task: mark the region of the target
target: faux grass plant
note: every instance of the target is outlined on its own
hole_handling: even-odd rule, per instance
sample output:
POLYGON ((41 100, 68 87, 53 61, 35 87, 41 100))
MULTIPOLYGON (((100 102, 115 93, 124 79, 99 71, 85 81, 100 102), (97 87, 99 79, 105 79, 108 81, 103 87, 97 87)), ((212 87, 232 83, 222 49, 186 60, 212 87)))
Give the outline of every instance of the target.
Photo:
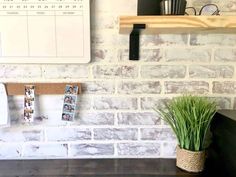
POLYGON ((173 98, 170 102, 166 104, 166 109, 160 109, 154 108, 160 115, 163 120, 169 124, 176 135, 180 148, 181 148, 193 151, 200 151, 205 149, 204 144, 205 138, 212 119, 216 111, 216 104, 214 101, 210 101, 208 98, 197 96, 188 95, 184 95, 179 97, 173 98))

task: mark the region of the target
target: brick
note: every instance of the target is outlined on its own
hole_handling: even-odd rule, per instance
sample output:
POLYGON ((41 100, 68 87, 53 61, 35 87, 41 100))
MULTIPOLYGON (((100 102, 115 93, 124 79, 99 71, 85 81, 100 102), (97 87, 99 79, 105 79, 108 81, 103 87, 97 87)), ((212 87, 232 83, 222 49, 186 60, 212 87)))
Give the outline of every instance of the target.
POLYGON ((209 83, 204 81, 173 81, 169 81, 164 83, 165 87, 165 93, 170 94, 178 94, 189 93, 200 94, 209 93, 209 83))
POLYGON ((46 66, 47 65, 43 66, 43 77, 47 79, 71 79, 84 78, 88 78, 89 74, 89 70, 88 65, 48 65, 46 66))
MULTIPOLYGON (((129 48, 129 35, 124 34, 122 35, 118 35, 120 36, 116 39, 118 44, 120 47, 121 48, 125 48, 126 50, 128 46, 129 48)), ((117 59, 119 58, 117 56, 118 56, 118 49, 116 54, 117 54, 117 55, 116 55, 117 59)))
POLYGON ((213 45, 216 46, 232 46, 236 45, 236 35, 234 34, 191 34, 190 37, 190 45, 205 46, 213 45))
POLYGON ((106 13, 97 13, 97 15, 92 15, 91 18, 91 29, 96 31, 96 30, 113 29, 115 26, 115 19, 116 21, 115 17, 110 15, 110 16, 106 13))
MULTIPOLYGON (((161 49, 140 49, 140 61, 149 62, 158 62, 163 59, 163 50, 161 49)), ((129 59, 129 50, 127 49, 122 49, 118 50, 118 57, 119 61, 128 61, 129 59)))
POLYGON ((137 140, 138 138, 138 129, 134 128, 116 128, 112 129, 108 128, 97 128, 95 129, 94 130, 94 139, 97 140, 137 140))
POLYGON ((141 109, 144 110, 153 110, 155 108, 164 108, 166 103, 169 103, 167 102, 171 100, 169 98, 151 97, 144 97, 142 98, 141 99, 141 109))
POLYGON ((70 141, 87 140, 91 140, 91 134, 92 134, 90 129, 72 128, 65 128, 67 127, 59 128, 56 127, 52 128, 46 128, 46 130, 47 140, 51 142, 54 141, 60 142, 63 141, 70 141))
POLYGON ((220 82, 217 81, 213 82, 213 93, 226 94, 235 94, 236 92, 236 82, 232 81, 228 81, 220 82))
POLYGON ((144 78, 184 78, 186 74, 186 66, 162 65, 145 65, 141 67, 141 77, 144 78))
POLYGON ((232 48, 218 48, 220 49, 216 49, 214 55, 214 60, 220 62, 236 62, 236 49, 232 48))
MULTIPOLYGON (((188 4, 191 3, 191 6, 194 7, 196 7, 199 11, 201 7, 205 4, 210 3, 209 0, 204 0, 200 2, 201 1, 195 0, 191 0, 193 1, 188 2, 188 4)), ((222 1, 220 0, 214 0, 212 1, 210 2, 212 3, 216 3, 214 4, 220 5, 218 4, 222 1)), ((224 1, 223 4, 226 5, 227 3, 227 1, 224 1)), ((221 6, 219 6, 220 8, 221 11, 221 6)))
POLYGON ((140 40, 141 49, 142 48, 152 47, 161 46, 168 46, 179 45, 184 46, 182 45, 187 45, 188 41, 188 35, 186 34, 160 34, 158 35, 141 35, 140 40))
POLYGON ((40 65, 6 65, 5 67, 4 78, 21 79, 26 79, 37 78, 41 78, 42 76, 42 70, 40 65))
POLYGON ((145 81, 141 82, 129 81, 120 81, 118 85, 118 93, 123 94, 159 94, 161 91, 161 85, 159 81, 145 81))
POLYGON ((224 12, 230 12, 234 13, 236 9, 236 5, 235 1, 230 0, 226 1, 215 0, 219 6, 221 11, 224 12))
POLYGON ((96 31, 91 31, 91 42, 92 46, 96 46, 103 47, 101 46, 108 48, 107 46, 110 46, 110 48, 113 46, 118 45, 119 41, 114 38, 114 36, 117 36, 117 33, 114 32, 114 30, 100 30, 96 31))
POLYGON ((128 1, 128 2, 124 0, 116 1, 112 2, 114 1, 109 2, 111 1, 101 0, 97 1, 95 0, 94 3, 95 8, 96 6, 96 10, 100 13, 98 14, 106 12, 107 13, 111 13, 124 14, 135 15, 137 12, 136 8, 133 7, 137 7, 137 1, 133 0, 128 1))
POLYGON ((22 152, 22 147, 18 144, 7 144, 3 143, 5 144, 1 144, 0 149, 0 158, 3 159, 10 159, 21 158, 22 152))
POLYGON ((113 94, 115 91, 115 85, 114 81, 91 81, 89 82, 83 82, 82 85, 82 93, 85 94, 113 94))
POLYGON ((234 110, 236 110, 236 98, 234 98, 234 110))
POLYGON ((79 95, 77 99, 77 109, 80 110, 88 110, 92 108, 92 97, 87 96, 79 95))
POLYGON ((107 109, 116 110, 121 109, 126 110, 137 109, 138 105, 137 104, 137 98, 123 97, 98 97, 94 98, 94 109, 99 110, 109 110, 107 109))
POLYGON ((175 136, 170 128, 142 128, 141 131, 141 140, 152 140, 167 141, 171 141, 176 140, 176 136, 175 136))
POLYGON ((78 121, 79 125, 114 125, 114 121, 115 117, 114 113, 103 113, 93 112, 79 111, 79 113, 77 117, 78 117, 78 121))
POLYGON ((128 113, 124 112, 125 113, 119 113, 118 116, 118 124, 121 125, 159 125, 161 124, 161 120, 160 119, 157 115, 157 114, 152 112, 148 112, 132 113, 133 112, 128 113))
POLYGON ((160 156, 160 149, 161 147, 159 143, 120 143, 117 145, 118 155, 131 156, 145 156, 156 157, 160 156))
POLYGON ((46 143, 44 144, 25 144, 24 147, 23 152, 23 157, 28 158, 66 158, 68 154, 68 148, 67 144, 58 144, 46 143))
POLYGON ((165 55, 166 61, 171 62, 206 62, 210 62, 211 58, 211 49, 195 48, 168 48, 167 50, 166 48, 165 55))
POLYGON ((24 108, 24 100, 23 96, 8 96, 8 105, 10 110, 16 110, 18 111, 24 108))
POLYGON ((92 57, 92 62, 114 62, 118 60, 114 57, 114 55, 115 51, 112 49, 96 48, 96 46, 92 46, 92 52, 91 50, 92 54, 91 53, 92 57))
POLYGON ((23 142, 42 141, 43 139, 43 132, 40 130, 29 130, 17 129, 11 128, 13 129, 2 129, 0 133, 0 141, 5 142, 23 142))
POLYGON ((112 144, 91 144, 87 143, 85 144, 71 144, 70 147, 70 155, 72 158, 82 156, 96 156, 109 155, 113 155, 114 153, 114 145, 112 144))
POLYGON ((208 66, 200 65, 196 65, 194 66, 190 66, 189 71, 190 78, 232 78, 234 75, 234 67, 232 66, 218 66, 206 65, 208 66))
POLYGON ((114 65, 97 65, 93 67, 93 74, 95 78, 109 78, 114 79, 114 77, 125 78, 136 78, 138 75, 138 67, 134 65, 129 66, 123 65, 124 66, 114 65))
POLYGON ((176 156, 176 150, 177 142, 173 142, 169 141, 171 142, 164 142, 162 146, 161 155, 162 157, 166 157, 175 158, 176 156))
POLYGON ((5 65, 0 65, 0 78, 4 77, 5 69, 5 65))
POLYGON ((219 109, 231 109, 232 106, 230 105, 232 105, 231 100, 231 98, 229 97, 210 97, 209 99, 216 102, 218 110, 219 109))

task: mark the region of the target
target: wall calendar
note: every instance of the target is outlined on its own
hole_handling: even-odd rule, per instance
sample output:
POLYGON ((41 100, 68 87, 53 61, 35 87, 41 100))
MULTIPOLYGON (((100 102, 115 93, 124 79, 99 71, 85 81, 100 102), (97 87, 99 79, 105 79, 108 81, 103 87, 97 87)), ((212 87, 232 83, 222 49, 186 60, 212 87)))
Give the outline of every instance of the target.
POLYGON ((90 4, 89 0, 0 0, 0 63, 88 63, 91 57, 90 42, 90 4))

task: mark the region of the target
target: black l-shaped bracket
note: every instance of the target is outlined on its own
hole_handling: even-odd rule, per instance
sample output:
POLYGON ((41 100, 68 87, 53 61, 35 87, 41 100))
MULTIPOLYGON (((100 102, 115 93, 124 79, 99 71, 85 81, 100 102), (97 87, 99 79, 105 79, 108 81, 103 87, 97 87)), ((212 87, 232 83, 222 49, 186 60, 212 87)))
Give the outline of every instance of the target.
POLYGON ((146 28, 146 24, 133 24, 133 29, 130 35, 130 44, 129 49, 130 47, 129 59, 132 60, 139 60, 139 40, 140 32, 141 30, 146 28))

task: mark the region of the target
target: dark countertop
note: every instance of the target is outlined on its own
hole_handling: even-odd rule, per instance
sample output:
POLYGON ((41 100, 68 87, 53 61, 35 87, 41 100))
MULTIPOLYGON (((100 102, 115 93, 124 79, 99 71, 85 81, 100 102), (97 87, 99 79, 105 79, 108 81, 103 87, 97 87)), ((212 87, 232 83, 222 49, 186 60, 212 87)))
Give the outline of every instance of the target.
POLYGON ((32 176, 43 177, 172 177, 176 176, 181 177, 206 177, 210 175, 202 174, 195 174, 187 173, 177 168, 175 164, 177 162, 173 159, 84 159, 80 160, 12 160, 0 161, 0 177, 28 177, 32 176))

